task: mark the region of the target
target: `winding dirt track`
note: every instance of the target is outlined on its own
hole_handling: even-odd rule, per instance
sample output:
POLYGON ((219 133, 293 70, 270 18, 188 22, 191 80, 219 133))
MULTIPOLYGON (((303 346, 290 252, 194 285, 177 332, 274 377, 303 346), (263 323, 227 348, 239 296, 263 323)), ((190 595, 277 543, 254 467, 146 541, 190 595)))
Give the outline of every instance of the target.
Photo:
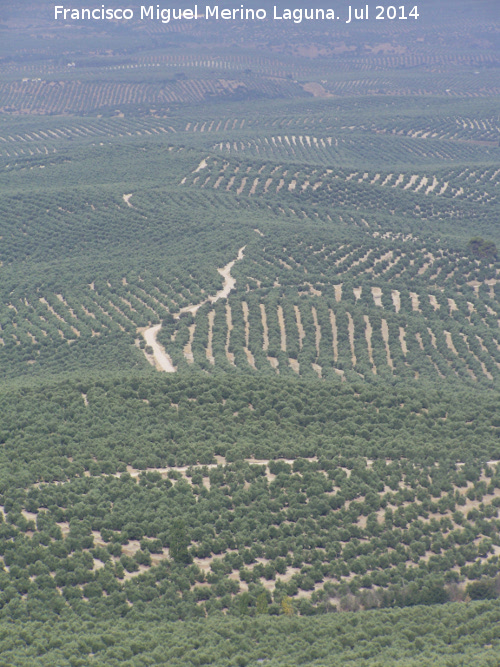
MULTIPOLYGON (((161 323, 141 330, 140 331, 147 345, 151 347, 153 351, 152 355, 148 355, 145 351, 146 358, 160 371, 171 373, 176 372, 176 368, 173 364, 171 358, 166 351, 157 340, 157 336, 162 326, 161 323)), ((236 281, 230 273, 236 261, 243 259, 244 255, 245 246, 238 251, 237 258, 228 263, 225 267, 217 269, 219 274, 224 278, 223 288, 214 295, 199 304, 187 306, 181 309, 178 314, 174 315, 174 319, 179 319, 180 315, 187 312, 191 312, 195 316, 200 307, 207 302, 215 303, 221 299, 225 299, 236 285, 236 281)))
MULTIPOLYGON (((155 367, 159 370, 171 373, 176 372, 176 368, 173 364, 171 359, 162 346, 157 342, 157 335, 162 325, 158 324, 143 331, 143 336, 147 345, 151 347, 153 351, 152 357, 153 357, 155 367)), ((148 358, 149 361, 150 356, 148 358)))

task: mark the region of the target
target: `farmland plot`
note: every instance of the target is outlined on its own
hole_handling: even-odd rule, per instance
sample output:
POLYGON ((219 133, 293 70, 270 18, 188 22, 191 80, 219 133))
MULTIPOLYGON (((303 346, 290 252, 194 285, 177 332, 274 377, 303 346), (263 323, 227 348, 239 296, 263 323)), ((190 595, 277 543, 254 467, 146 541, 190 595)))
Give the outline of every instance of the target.
MULTIPOLYGON (((269 372, 270 366, 281 374, 318 375, 322 378, 338 379, 348 372, 351 379, 361 375, 364 379, 397 378, 450 377, 486 384, 499 377, 500 364, 499 303, 494 288, 497 273, 494 265, 481 266, 464 256, 450 257, 415 240, 409 240, 397 249, 390 243, 369 247, 344 244, 337 249, 320 245, 314 246, 254 248, 236 268, 237 292, 229 297, 228 306, 202 309, 195 316, 203 331, 211 331, 211 353, 207 356, 206 338, 197 343, 196 331, 193 338, 200 354, 193 360, 210 372, 227 367, 228 353, 233 370, 269 372), (457 263, 464 281, 457 285, 453 279, 457 263), (403 287, 409 280, 414 286, 412 293, 403 287), (224 314, 228 307, 231 314, 230 322, 224 314)), ((179 369, 187 368, 189 361, 183 351, 191 325, 190 317, 170 325, 163 338, 164 345, 172 351, 179 369)))
MULTIPOLYGON (((111 27, 107 49, 87 27, 40 33, 15 7, 19 22, 0 29, 0 490, 0 607, 6 663, 22 645, 35 661, 63 664, 72 651, 104 664, 104 650, 116 661, 150 663, 169 660, 149 633, 154 619, 233 618, 242 647, 250 635, 240 631, 273 621, 265 616, 390 607, 391 618, 402 618, 393 607, 469 600, 478 591, 497 597, 500 466, 498 395, 500 367, 499 161, 498 68, 494 30, 457 10, 444 31, 426 18, 401 30, 387 21, 356 33, 342 27, 333 39, 323 27, 262 25, 203 28, 206 22, 143 23, 131 41, 126 29, 111 27), (63 642, 57 631, 71 614, 100 629, 96 641, 63 642), (131 652, 110 641, 100 622, 125 617, 131 652), (21 626, 28 618, 43 642, 24 629, 12 640, 13 618, 21 626), (13 25, 21 47, 8 34, 13 25)), ((302 645, 300 661, 328 662, 385 661, 364 623, 348 617, 359 630, 353 650, 345 633, 334 633, 335 648, 327 654, 321 641, 302 645)), ((449 662, 464 661, 468 628, 477 625, 468 602, 456 614, 463 626, 447 627, 437 643, 447 652, 455 642, 463 651, 449 662)), ((418 661, 430 613, 417 632, 407 627, 387 650, 392 661, 405 636, 409 647, 404 659, 418 661)), ((473 664, 498 652, 497 617, 489 616, 473 664)), ((270 659, 259 642, 255 651, 224 655, 228 665, 270 659)), ((187 653, 179 643, 174 659, 180 664, 208 662, 202 646, 187 653)), ((304 619, 280 619, 295 629, 304 619)))
MULTIPOLYGON (((321 610, 323 602, 343 610, 346 584, 353 587, 360 600, 371 592, 375 608, 396 594, 403 579, 416 604, 420 590, 440 574, 442 591, 464 591, 469 583, 498 571, 499 463, 488 458, 499 450, 488 431, 497 429, 486 394, 481 413, 485 434, 469 424, 470 410, 450 401, 446 412, 420 393, 390 389, 382 395, 366 386, 340 387, 337 393, 322 394, 322 384, 272 378, 261 384, 255 377, 251 385, 205 377, 172 379, 155 387, 146 377, 131 386, 121 383, 65 382, 63 394, 57 389, 56 413, 72 409, 75 421, 65 426, 66 452, 55 457, 49 447, 40 447, 37 469, 24 462, 26 486, 3 490, 2 507, 11 520, 4 524, 9 536, 2 554, 5 581, 15 582, 21 558, 28 558, 28 601, 49 576, 54 594, 73 606, 120 591, 129 605, 136 606, 146 581, 153 587, 151 600, 170 592, 178 602, 192 601, 207 613, 232 605, 239 595, 265 587, 278 602, 286 594, 302 613, 304 599, 321 610), (445 441, 463 438, 466 432, 478 459, 458 462, 426 460, 423 451, 441 452, 445 441), (170 515, 181 516, 187 541, 182 575, 176 567, 170 515), (118 396, 122 406, 121 418, 130 418, 130 435, 109 447, 114 438, 109 419, 118 396), (76 438, 72 424, 92 418, 93 426, 83 444, 76 438), (416 447, 397 460, 410 432, 416 447), (157 432, 145 435, 144 424, 154 416, 157 432), (320 422, 317 405, 308 400, 323 394, 320 422), (359 455, 360 445, 370 448, 371 458, 359 455), (217 427, 218 454, 210 451, 217 427), (197 446, 188 449, 178 446, 186 438, 197 446), (83 506, 92 509, 87 520, 80 517, 83 506), (280 443, 271 458, 275 443, 265 444, 278 436, 280 443), (386 440, 383 452, 376 443, 381 436, 386 440)), ((13 445, 9 429, 4 433, 3 475, 19 464, 19 446, 27 456, 34 444, 28 433, 13 445)), ((23 418, 30 394, 19 399, 15 418, 3 398, 10 421, 23 418)), ((303 326, 308 336, 309 318, 303 317, 303 326)), ((44 405, 50 399, 40 393, 39 399, 44 405)))
POLYGON ((203 188, 208 199, 212 190, 225 195, 224 199, 217 198, 227 206, 267 209, 276 215, 326 221, 338 220, 342 223, 383 233, 392 232, 397 217, 401 228, 411 233, 415 224, 421 229, 421 221, 428 221, 428 231, 445 228, 456 234, 457 224, 465 235, 474 219, 477 230, 489 234, 494 233, 500 173, 495 166, 467 167, 456 169, 401 169, 395 170, 377 169, 335 168, 317 164, 291 163, 284 159, 275 162, 234 157, 207 156, 202 180, 193 169, 177 181, 180 187, 203 188), (237 202, 226 196, 231 194, 238 198, 237 202))
MULTIPOLYGON (((323 192, 336 193, 344 182, 350 184, 337 195, 360 195, 364 192, 372 196, 381 196, 378 188, 396 189, 415 194, 419 193, 447 199, 461 198, 475 202, 490 203, 496 201, 500 185, 500 173, 496 167, 484 167, 422 172, 417 174, 405 173, 396 174, 383 171, 363 171, 305 167, 294 170, 280 164, 252 162, 242 163, 235 157, 228 159, 209 158, 205 164, 205 177, 202 187, 219 189, 223 183, 225 192, 235 192, 239 195, 275 193, 282 189, 310 197, 312 192, 320 199, 323 192), (363 186, 376 186, 371 188, 363 186)), ((290 150, 294 143, 298 150, 316 149, 319 145, 317 137, 293 136, 290 141, 287 137, 264 139, 267 144, 280 145, 288 144, 290 150)), ((181 185, 199 184, 199 179, 188 174, 181 185)), ((332 145, 332 136, 322 141, 322 146, 332 145)), ((233 144, 233 152, 238 153, 238 142, 233 144)), ((244 144, 239 142, 242 152, 244 151, 244 144)), ((228 153, 232 151, 228 142, 228 153)), ((280 158, 279 151, 275 158, 280 158)), ((358 198, 363 203, 363 196, 358 198)))
POLYGON ((240 99, 247 96, 262 96, 272 98, 296 97, 305 94, 299 87, 289 82, 270 79, 243 80, 212 77, 171 81, 164 84, 108 81, 100 83, 82 81, 49 81, 40 79, 23 82, 5 82, 0 84, 0 108, 9 112, 37 114, 76 114, 85 115, 103 109, 144 105, 193 104, 210 98, 235 96, 240 99))

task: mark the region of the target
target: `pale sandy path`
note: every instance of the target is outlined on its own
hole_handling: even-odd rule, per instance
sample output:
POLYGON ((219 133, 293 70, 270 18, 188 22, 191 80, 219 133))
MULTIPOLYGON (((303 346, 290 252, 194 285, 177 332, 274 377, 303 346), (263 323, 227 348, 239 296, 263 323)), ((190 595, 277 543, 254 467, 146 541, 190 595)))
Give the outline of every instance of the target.
POLYGON ((153 357, 154 364, 157 369, 165 372, 172 373, 176 372, 176 368, 173 364, 171 359, 162 346, 157 342, 157 335, 162 325, 158 324, 154 326, 143 330, 142 333, 147 345, 151 347, 153 351, 153 354, 148 356, 148 360, 153 357))
MULTIPOLYGON (((138 330, 142 335, 147 345, 152 348, 153 354, 149 355, 145 352, 147 358, 158 370, 171 373, 176 372, 176 367, 174 366, 170 357, 163 347, 157 342, 157 336, 162 326, 161 323, 153 326, 138 330)), ((223 288, 214 295, 199 304, 188 306, 183 308, 175 315, 175 319, 179 319, 180 315, 184 313, 189 312, 195 316, 199 308, 204 304, 208 302, 215 303, 221 299, 227 298, 229 294, 236 285, 236 279, 230 274, 235 262, 244 259, 244 251, 246 246, 240 248, 236 259, 228 263, 225 267, 217 269, 219 273, 224 279, 223 288)))
POLYGON ((218 269, 218 273, 224 278, 224 285, 222 289, 217 292, 215 296, 209 298, 207 301, 214 303, 223 298, 227 298, 229 294, 236 285, 236 280, 231 276, 231 271, 236 261, 242 260, 244 257, 244 252, 246 245, 239 250, 239 251, 236 259, 230 262, 224 267, 222 269, 218 269))

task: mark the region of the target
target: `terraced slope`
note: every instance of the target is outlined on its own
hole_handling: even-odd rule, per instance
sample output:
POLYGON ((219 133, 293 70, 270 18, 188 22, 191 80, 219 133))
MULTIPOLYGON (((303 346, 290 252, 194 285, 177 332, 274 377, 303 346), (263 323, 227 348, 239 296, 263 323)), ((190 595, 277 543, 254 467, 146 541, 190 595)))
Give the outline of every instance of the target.
POLYGON ((495 395, 486 391, 434 390, 369 388, 366 383, 344 384, 332 391, 323 383, 282 378, 187 377, 180 374, 126 379, 67 381, 41 387, 2 392, 1 513, 2 615, 27 602, 36 614, 40 604, 84 614, 91 607, 105 615, 120 616, 148 601, 154 613, 165 613, 169 619, 197 617, 226 608, 235 614, 252 606, 263 591, 277 610, 284 599, 299 613, 427 603, 463 598, 465 585, 496 574, 498 566, 499 450, 495 395))
POLYGON ((187 314, 165 326, 160 339, 174 357, 179 370, 196 365, 209 371, 238 369, 245 372, 259 371, 345 379, 346 372, 352 381, 361 375, 365 380, 458 377, 465 381, 488 383, 498 380, 500 357, 499 312, 496 265, 478 261, 464 255, 447 253, 415 239, 382 239, 375 237, 362 244, 343 244, 336 247, 300 243, 283 247, 262 238, 249 248, 243 261, 236 266, 237 290, 226 303, 202 305, 194 317, 187 314))
POLYGON ((45 22, 33 25, 40 6, 12 7, 0 28, 0 571, 0 651, 9 664, 139 664, 251 665, 251 661, 281 660, 260 639, 276 627, 300 648, 290 664, 421 664, 422 653, 433 663, 496 665, 500 539, 500 458, 498 404, 500 381, 499 144, 497 27, 474 4, 474 17, 455 1, 445 29, 441 28, 443 1, 418 23, 375 22, 357 32, 339 27, 334 36, 311 26, 233 25, 229 40, 219 25, 143 23, 132 35, 116 25, 103 36, 85 26, 53 29, 45 22), (334 623, 310 626, 304 616, 360 610, 334 623), (217 635, 218 657, 203 647, 202 633, 227 624, 217 635), (391 632, 372 629, 369 613, 391 621, 391 632), (440 604, 457 602, 428 612, 384 608, 440 604), (196 650, 185 637, 196 626, 196 650), (327 629, 320 643, 310 627, 327 629), (158 624, 173 624, 156 637, 158 624))

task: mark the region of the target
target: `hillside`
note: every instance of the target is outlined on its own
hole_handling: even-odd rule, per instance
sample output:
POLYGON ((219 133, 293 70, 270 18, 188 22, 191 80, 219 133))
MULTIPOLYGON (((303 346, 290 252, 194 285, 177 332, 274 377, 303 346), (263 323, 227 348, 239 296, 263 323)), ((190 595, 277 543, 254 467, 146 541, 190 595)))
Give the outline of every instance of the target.
POLYGON ((56 23, 44 3, 28 3, 25 12, 7 2, 0 20, 0 642, 4 664, 21 665, 428 665, 496 665, 499 659, 500 523, 500 337, 498 25, 490 2, 419 4, 419 20, 373 20, 328 30, 321 24, 170 22, 56 23))

